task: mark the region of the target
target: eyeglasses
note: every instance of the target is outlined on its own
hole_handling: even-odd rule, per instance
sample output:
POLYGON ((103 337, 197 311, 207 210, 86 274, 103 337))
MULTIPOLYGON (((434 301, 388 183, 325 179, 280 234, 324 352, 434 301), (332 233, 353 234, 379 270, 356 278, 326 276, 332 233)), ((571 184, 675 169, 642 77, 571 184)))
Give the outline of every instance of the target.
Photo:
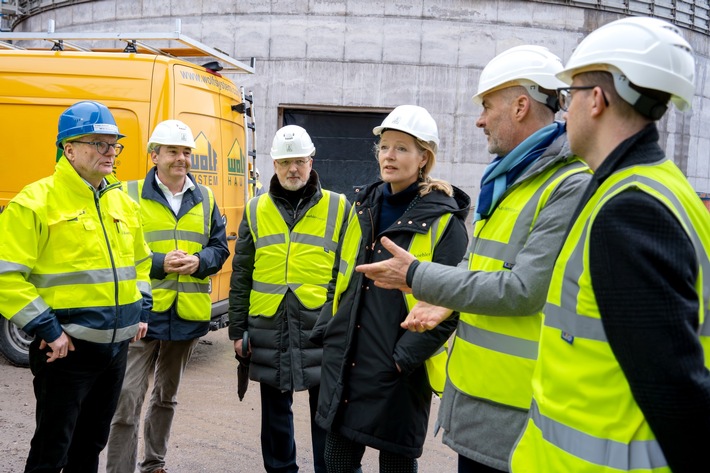
POLYGON ((290 168, 293 163, 298 167, 301 168, 307 165, 311 161, 310 157, 309 159, 298 159, 294 160, 288 159, 276 160, 280 167, 284 169, 290 168))
POLYGON ((79 143, 84 144, 91 145, 95 146, 98 152, 103 155, 107 154, 110 148, 114 148, 116 156, 120 155, 124 148, 123 144, 115 143, 110 143, 102 141, 87 142, 83 141, 76 140, 69 143, 79 143))
MULTIPOLYGON (((599 86, 574 86, 562 88, 557 89, 557 94, 559 106, 562 111, 567 111, 570 104, 572 100, 572 90, 591 90, 599 86)), ((608 108, 609 103, 603 89, 600 88, 605 104, 608 108)))

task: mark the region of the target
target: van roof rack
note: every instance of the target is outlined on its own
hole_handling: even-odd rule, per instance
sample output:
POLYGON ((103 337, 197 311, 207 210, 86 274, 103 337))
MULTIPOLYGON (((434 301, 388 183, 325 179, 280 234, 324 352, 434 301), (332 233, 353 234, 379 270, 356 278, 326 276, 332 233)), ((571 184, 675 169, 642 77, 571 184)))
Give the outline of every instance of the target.
POLYGON ((79 51, 149 53, 180 58, 212 58, 217 59, 222 67, 221 73, 244 73, 253 74, 255 70, 255 58, 252 57, 249 65, 235 59, 219 49, 207 46, 200 42, 181 33, 181 20, 177 18, 175 31, 162 33, 86 33, 70 32, 54 33, 54 20, 49 20, 49 32, 24 33, 0 32, 0 49, 40 49, 38 48, 24 48, 7 41, 31 41, 46 40, 54 43, 51 49, 57 51, 72 50, 79 51), (126 48, 94 48, 77 45, 75 41, 94 41, 96 40, 113 40, 126 42, 126 48), (180 42, 182 47, 157 47, 146 43, 152 41, 165 41, 168 40, 180 42))

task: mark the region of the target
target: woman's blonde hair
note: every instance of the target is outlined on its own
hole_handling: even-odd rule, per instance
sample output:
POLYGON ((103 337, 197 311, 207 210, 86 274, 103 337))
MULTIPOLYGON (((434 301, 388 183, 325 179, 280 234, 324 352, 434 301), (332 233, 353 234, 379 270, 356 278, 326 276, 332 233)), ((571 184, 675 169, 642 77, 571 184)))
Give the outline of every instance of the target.
POLYGON ((422 197, 434 190, 437 190, 442 192, 449 196, 453 196, 453 188, 451 184, 443 180, 430 177, 430 173, 436 162, 436 147, 433 143, 425 141, 415 137, 416 147, 428 158, 424 167, 420 171, 419 186, 420 188, 419 193, 422 197))

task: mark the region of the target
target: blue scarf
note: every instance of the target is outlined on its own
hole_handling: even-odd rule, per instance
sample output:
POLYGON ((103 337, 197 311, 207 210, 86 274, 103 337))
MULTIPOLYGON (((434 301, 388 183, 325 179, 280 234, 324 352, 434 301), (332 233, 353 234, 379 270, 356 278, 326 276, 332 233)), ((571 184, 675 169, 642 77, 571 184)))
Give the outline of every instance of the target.
POLYGON ((481 183, 481 188, 475 208, 474 222, 490 216, 496 208, 501 197, 504 193, 528 167, 536 161, 553 141, 565 132, 565 124, 561 122, 556 122, 543 128, 534 133, 523 141, 507 155, 503 157, 498 156, 489 164, 484 172, 481 183))

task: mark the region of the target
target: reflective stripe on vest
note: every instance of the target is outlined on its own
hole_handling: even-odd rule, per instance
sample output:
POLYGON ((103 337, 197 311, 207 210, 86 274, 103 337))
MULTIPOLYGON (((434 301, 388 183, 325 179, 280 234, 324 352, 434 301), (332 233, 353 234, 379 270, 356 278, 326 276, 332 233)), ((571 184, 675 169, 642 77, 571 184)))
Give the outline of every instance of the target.
POLYGON ((696 290, 700 297, 699 338, 706 350, 705 365, 710 367, 707 355, 708 340, 707 315, 710 292, 710 219, 705 208, 678 168, 669 160, 652 165, 627 168, 609 177, 586 205, 572 228, 556 264, 545 308, 540 348, 540 358, 533 377, 534 400, 528 424, 512 455, 513 471, 534 471, 543 466, 550 471, 596 472, 600 471, 669 472, 669 468, 652 431, 631 393, 625 377, 607 341, 592 286, 588 260, 590 229, 598 212, 609 199, 630 188, 647 193, 665 205, 675 216, 689 237, 695 249, 698 265, 696 290))
MULTIPOLYGON (((147 278, 150 264, 148 247, 144 245, 137 206, 120 191, 120 184, 112 174, 105 177, 106 185, 97 192, 92 192, 66 159, 59 159, 53 175, 30 184, 14 197, 3 216, 9 219, 14 215, 26 222, 33 220, 37 227, 23 223, 12 227, 12 238, 5 238, 0 253, 0 285, 5 289, 1 297, 3 315, 20 327, 36 329, 38 321, 50 308, 65 332, 76 338, 97 343, 123 342, 135 335, 143 299, 142 290, 150 294, 147 278)), ((4 229, 8 228, 6 219, 4 229)))
MULTIPOLYGON (((156 201, 141 198, 144 180, 126 182, 126 193, 140 204, 143 220, 143 228, 146 241, 153 252, 165 254, 176 249, 182 250, 189 254, 199 253, 208 244, 211 227, 211 217, 215 202, 213 194, 205 186, 197 185, 202 197, 202 205, 196 205, 178 220, 170 207, 156 201)), ((209 321, 211 317, 211 284, 209 276, 202 279, 170 272, 164 279, 151 279, 153 298, 153 312, 165 312, 174 304, 180 318, 193 321, 209 321)))
MULTIPOLYGON (((453 347, 449 356, 448 376, 457 389, 468 395, 527 410, 532 397, 531 379, 537 355, 542 317, 540 313, 524 317, 516 316, 489 316, 471 313, 461 313, 453 347)), ((523 182, 507 195, 488 219, 476 222, 474 234, 469 253, 469 271, 510 271, 518 254, 525 245, 541 211, 560 183, 570 176, 582 172, 589 172, 587 166, 580 161, 554 166, 533 179, 523 182)))
POLYGON ((247 218, 256 249, 252 287, 250 295, 250 316, 274 316, 289 287, 303 306, 312 310, 321 307, 326 300, 328 284, 331 280, 336 251, 346 205, 345 196, 322 189, 322 197, 290 230, 269 194, 264 194, 250 200, 247 211, 247 218))
POLYGON ((354 204, 350 210, 350 214, 346 231, 340 250, 340 258, 332 307, 332 315, 334 316, 339 308, 339 304, 343 294, 349 285, 355 266, 357 255, 359 251, 362 233, 358 217, 358 212, 354 204))
MULTIPOLYGON (((415 234, 410 243, 408 250, 411 253, 420 261, 432 262, 434 250, 450 221, 452 214, 447 213, 435 220, 427 234, 415 234)), ((425 367, 430 386, 433 392, 440 397, 444 390, 446 378, 446 367, 448 356, 448 343, 445 342, 432 356, 425 361, 425 367)), ((411 311, 417 301, 411 292, 409 293, 403 293, 408 310, 411 311)))

